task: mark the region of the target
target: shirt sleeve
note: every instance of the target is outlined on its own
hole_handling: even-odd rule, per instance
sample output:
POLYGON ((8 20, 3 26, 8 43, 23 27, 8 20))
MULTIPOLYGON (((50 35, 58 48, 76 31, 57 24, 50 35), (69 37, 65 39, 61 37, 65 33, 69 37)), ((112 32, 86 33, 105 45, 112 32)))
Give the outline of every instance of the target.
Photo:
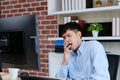
POLYGON ((67 66, 61 65, 60 69, 59 70, 56 75, 57 78, 67 78, 68 74, 68 71, 67 66))
POLYGON ((110 80, 110 77, 108 69, 108 62, 106 54, 104 49, 101 43, 97 42, 96 42, 92 48, 93 48, 92 51, 92 57, 93 63, 92 63, 94 67, 94 72, 95 73, 91 74, 91 76, 90 80, 110 80))

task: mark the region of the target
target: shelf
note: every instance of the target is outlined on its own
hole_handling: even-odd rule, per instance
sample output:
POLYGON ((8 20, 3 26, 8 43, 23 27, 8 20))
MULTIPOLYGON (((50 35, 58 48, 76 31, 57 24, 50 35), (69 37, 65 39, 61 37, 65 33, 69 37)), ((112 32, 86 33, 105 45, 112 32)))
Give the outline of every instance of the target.
POLYGON ((120 40, 120 37, 113 37, 105 36, 103 37, 84 37, 81 39, 86 40, 120 40))
POLYGON ((78 10, 72 10, 64 11, 60 11, 48 12, 49 15, 56 15, 69 14, 76 14, 81 13, 92 12, 105 11, 111 11, 120 10, 120 6, 109 6, 111 7, 107 7, 95 8, 91 8, 78 10))
MULTIPOLYGON (((115 37, 104 36, 102 37, 82 37, 82 40, 120 40, 120 37, 115 36, 115 37)), ((48 38, 48 40, 63 40, 63 38, 62 37, 59 37, 55 38, 48 38)))

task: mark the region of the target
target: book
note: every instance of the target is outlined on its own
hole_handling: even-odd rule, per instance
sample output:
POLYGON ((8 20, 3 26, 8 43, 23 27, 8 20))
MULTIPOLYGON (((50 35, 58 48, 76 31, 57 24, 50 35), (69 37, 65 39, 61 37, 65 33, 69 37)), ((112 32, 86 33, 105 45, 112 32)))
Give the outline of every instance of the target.
POLYGON ((79 10, 79 0, 76 0, 76 10, 79 10))
POLYGON ((86 0, 82 0, 82 9, 86 9, 86 0))
POLYGON ((79 6, 78 4, 78 9, 81 10, 82 8, 82 0, 78 0, 79 6))
POLYGON ((72 8, 71 1, 73 0, 68 0, 68 10, 71 10, 72 8))
POLYGON ((93 0, 86 0, 86 8, 93 8, 93 0))
POLYGON ((64 24, 68 23, 67 22, 67 17, 64 17, 64 24))
POLYGON ((118 16, 116 19, 117 24, 116 22, 116 36, 120 36, 120 27, 119 29, 120 25, 120 18, 118 16))
POLYGON ((112 36, 116 36, 116 18, 113 18, 112 21, 112 36))
POLYGON ((67 22, 71 22, 71 17, 69 15, 67 18, 67 22))
POLYGON ((68 17, 64 17, 64 24, 67 24, 65 23, 71 22, 71 17, 69 15, 68 17))
POLYGON ((65 9, 65 0, 62 0, 62 11, 66 10, 65 9))
POLYGON ((68 0, 65 0, 65 11, 69 10, 68 9, 68 0))
POLYGON ((85 36, 85 21, 83 20, 78 20, 78 24, 79 23, 82 35, 83 36, 85 36))
POLYGON ((76 1, 72 0, 72 10, 75 10, 75 2, 76 1))
POLYGON ((119 35, 117 36, 120 36, 120 17, 119 20, 119 28, 118 26, 119 35))

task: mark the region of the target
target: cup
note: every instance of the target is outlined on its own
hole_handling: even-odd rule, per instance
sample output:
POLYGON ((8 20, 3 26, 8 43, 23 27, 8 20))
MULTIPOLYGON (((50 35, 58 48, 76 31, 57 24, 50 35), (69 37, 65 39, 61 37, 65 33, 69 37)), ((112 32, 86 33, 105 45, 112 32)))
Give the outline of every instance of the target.
POLYGON ((8 68, 8 69, 10 76, 11 80, 17 80, 19 68, 8 68))

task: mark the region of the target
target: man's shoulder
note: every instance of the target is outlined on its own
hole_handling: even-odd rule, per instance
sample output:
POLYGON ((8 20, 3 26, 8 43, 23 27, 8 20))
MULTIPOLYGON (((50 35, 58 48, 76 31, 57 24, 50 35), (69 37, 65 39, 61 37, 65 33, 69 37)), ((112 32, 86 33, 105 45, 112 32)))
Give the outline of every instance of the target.
POLYGON ((90 41, 85 41, 87 45, 100 45, 102 44, 98 41, 96 40, 92 40, 90 41))
POLYGON ((84 42, 91 43, 101 43, 99 41, 95 40, 89 40, 91 41, 86 41, 84 42))

